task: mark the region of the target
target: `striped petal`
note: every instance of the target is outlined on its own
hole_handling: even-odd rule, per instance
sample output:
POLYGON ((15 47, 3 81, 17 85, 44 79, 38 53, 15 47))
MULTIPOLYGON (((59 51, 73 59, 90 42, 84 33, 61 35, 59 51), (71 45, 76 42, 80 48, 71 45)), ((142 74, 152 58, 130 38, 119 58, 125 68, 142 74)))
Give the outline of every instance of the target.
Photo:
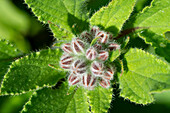
POLYGON ((91 48, 87 49, 86 54, 86 58, 89 60, 94 60, 97 56, 97 52, 93 47, 89 47, 91 48))
POLYGON ((102 31, 101 31, 97 33, 96 37, 99 37, 99 40, 97 40, 101 43, 107 43, 108 41, 108 37, 110 36, 106 33, 102 31))
POLYGON ((72 74, 69 75, 68 80, 70 87, 72 85, 76 85, 80 83, 81 82, 81 78, 72 73, 72 74))
POLYGON ((100 85, 101 86, 105 88, 109 88, 110 86, 110 81, 105 79, 101 78, 99 83, 100 85))
POLYGON ((98 59, 99 59, 103 61, 107 60, 109 55, 110 54, 106 51, 102 50, 100 52, 99 50, 98 59))
POLYGON ((60 67, 64 69, 70 69, 71 65, 73 61, 73 57, 69 55, 65 54, 61 57, 60 62, 60 67))
POLYGON ((97 62, 98 61, 93 61, 90 68, 93 75, 96 76, 102 76, 103 72, 103 63, 97 62))
POLYGON ((82 76, 82 82, 84 87, 90 90, 92 90, 96 85, 96 80, 97 78, 93 76, 89 73, 88 73, 82 76))
POLYGON ((82 60, 79 59, 75 61, 72 63, 71 71, 73 71, 71 72, 77 75, 81 75, 85 73, 87 68, 86 66, 86 62, 82 60))
POLYGON ((65 43, 67 44, 63 44, 62 47, 61 47, 64 52, 69 53, 69 54, 73 52, 72 47, 71 49, 71 44, 69 43, 65 43))
POLYGON ((85 46, 83 41, 78 38, 73 38, 72 43, 72 48, 74 53, 77 54, 84 53, 84 50, 85 46))

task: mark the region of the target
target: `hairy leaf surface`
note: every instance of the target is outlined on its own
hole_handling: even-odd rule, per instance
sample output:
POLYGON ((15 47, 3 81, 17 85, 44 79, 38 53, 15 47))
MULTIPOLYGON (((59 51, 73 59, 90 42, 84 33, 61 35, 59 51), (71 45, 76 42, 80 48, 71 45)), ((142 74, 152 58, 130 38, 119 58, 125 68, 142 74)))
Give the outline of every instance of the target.
POLYGON ((21 51, 18 50, 15 45, 14 45, 6 40, 2 39, 0 39, 0 84, 2 80, 3 78, 3 77, 8 70, 9 67, 11 63, 15 58, 16 57, 20 56, 21 55, 22 55, 21 51))
POLYGON ((125 71, 122 76, 119 76, 120 86, 121 91, 120 95, 125 98, 128 99, 133 102, 140 104, 146 104, 150 103, 154 101, 154 99, 152 95, 153 92, 159 92, 168 89, 170 89, 170 66, 162 61, 158 59, 154 56, 141 50, 137 49, 131 49, 125 56, 125 57, 127 61, 128 70, 126 74, 125 71))
POLYGON ((150 7, 146 7, 142 12, 138 14, 134 23, 134 27, 148 27, 148 30, 144 30, 140 33, 140 37, 144 38, 146 41, 148 43, 153 44, 151 45, 157 48, 156 53, 161 56, 165 57, 166 60, 170 62, 170 55, 163 53, 167 53, 169 50, 168 46, 170 45, 170 40, 164 36, 166 31, 170 31, 170 19, 169 21, 170 15, 170 1, 166 0, 153 0, 150 7))
POLYGON ((110 105, 112 98, 112 88, 106 89, 107 88, 103 88, 99 86, 97 87, 93 90, 92 91, 88 91, 89 102, 91 107, 91 111, 94 113, 102 113, 107 112, 110 106, 110 105))
MULTIPOLYGON (((69 33, 70 34, 72 34, 72 32, 79 33, 83 31, 84 29, 88 29, 89 24, 88 23, 88 15, 87 10, 85 7, 85 3, 84 5, 85 0, 25 0, 25 1, 32 10, 34 14, 38 17, 39 20, 45 23, 49 22, 49 24, 53 24, 57 25, 62 29, 69 33)), ((55 35, 56 36, 57 36, 58 32, 63 33, 62 31, 58 30, 57 30, 53 27, 51 27, 52 30, 55 35)), ((61 39, 61 37, 55 37, 60 39, 61 39)), ((67 35, 66 33, 65 35, 67 35)))
POLYGON ((134 27, 149 27, 149 30, 152 32, 156 33, 158 35, 164 36, 164 33, 169 30, 170 30, 170 20, 169 22, 170 14, 170 1, 166 0, 153 0, 153 2, 152 2, 150 7, 146 7, 138 16, 137 14, 136 20, 134 24, 134 27))
POLYGON ((136 0, 127 0, 129 1, 121 0, 112 0, 114 1, 110 2, 108 6, 106 7, 101 8, 100 10, 93 15, 90 21, 92 25, 97 25, 103 27, 104 29, 113 33, 116 34, 120 31, 123 25, 123 24, 128 18, 133 10, 134 5, 136 0))
POLYGON ((76 88, 71 88, 68 93, 68 86, 65 82, 63 85, 58 88, 60 89, 45 88, 36 92, 32 97, 29 102, 25 105, 23 110, 21 111, 24 112, 33 113, 37 112, 50 113, 57 113, 55 112, 62 113, 88 113, 88 109, 89 107, 87 101, 87 97, 85 91, 85 89, 81 88, 76 89, 78 90, 73 90, 76 88))
POLYGON ((50 86, 55 84, 58 80, 65 76, 65 72, 61 71, 59 65, 58 66, 59 71, 54 69, 50 67, 49 68, 49 64, 58 64, 60 56, 61 55, 61 51, 59 49, 53 50, 49 49, 47 50, 43 50, 39 52, 31 53, 33 54, 24 57, 13 62, 11 66, 10 65, 10 69, 8 72, 5 76, 1 86, 1 94, 10 94, 23 93, 30 90, 37 89, 38 89, 44 86, 50 85, 50 86))

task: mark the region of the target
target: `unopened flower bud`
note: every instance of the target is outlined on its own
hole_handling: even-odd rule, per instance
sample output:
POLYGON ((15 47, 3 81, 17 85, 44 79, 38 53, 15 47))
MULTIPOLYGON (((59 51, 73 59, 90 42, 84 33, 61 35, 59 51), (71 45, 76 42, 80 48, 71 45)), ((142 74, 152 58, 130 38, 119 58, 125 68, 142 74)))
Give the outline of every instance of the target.
POLYGON ((69 43, 65 43, 67 44, 63 44, 62 47, 61 47, 64 52, 68 53, 72 53, 73 52, 71 46, 71 44, 69 43))
POLYGON ((98 55, 98 59, 102 60, 103 61, 107 60, 109 55, 110 54, 106 51, 103 50, 99 51, 98 55))
POLYGON ((91 34, 86 31, 85 30, 82 34, 81 32, 81 38, 90 43, 92 39, 92 38, 91 34))
POLYGON ((109 66, 111 67, 107 67, 105 71, 104 70, 103 78, 108 79, 106 80, 110 80, 113 79, 114 71, 113 67, 109 66))
POLYGON ((60 62, 60 67, 64 69, 70 69, 71 65, 73 61, 73 57, 69 55, 65 54, 61 57, 60 62))
POLYGON ((105 79, 101 78, 99 83, 102 87, 107 88, 111 87, 110 86, 110 81, 105 79))
POLYGON ((86 73, 88 74, 83 75, 82 80, 83 86, 84 86, 90 90, 91 90, 95 87, 96 83, 96 77, 93 77, 90 73, 86 73))
POLYGON ((68 78, 69 85, 75 85, 81 82, 81 78, 72 73, 71 73, 68 78))
POLYGON ((87 66, 86 68, 86 62, 82 60, 79 59, 75 61, 72 63, 72 69, 71 67, 72 71, 71 69, 72 73, 73 73, 77 75, 81 75, 85 73, 86 71, 87 66))
POLYGON ((88 50, 87 48, 86 54, 86 58, 90 60, 94 60, 95 59, 97 55, 97 51, 92 47, 91 46, 88 50))
POLYGON ((83 41, 78 38, 74 38, 72 41, 72 48, 75 54, 84 53, 84 50, 85 46, 83 41))
POLYGON ((120 49, 120 45, 119 45, 116 43, 111 43, 111 45, 110 43, 108 47, 110 51, 111 51, 115 50, 120 49))
POLYGON ((93 61, 91 65, 91 68, 90 68, 93 75, 98 76, 102 76, 103 72, 103 64, 99 62, 95 61, 93 61))
POLYGON ((97 36, 96 35, 99 31, 99 27, 95 26, 94 25, 91 29, 91 31, 90 31, 93 37, 97 36))
POLYGON ((101 43, 107 43, 108 37, 109 35, 102 31, 101 31, 97 33, 96 37, 100 37, 98 41, 101 43))
POLYGON ((95 44, 93 47, 97 50, 101 50, 102 49, 102 45, 100 44, 95 44))

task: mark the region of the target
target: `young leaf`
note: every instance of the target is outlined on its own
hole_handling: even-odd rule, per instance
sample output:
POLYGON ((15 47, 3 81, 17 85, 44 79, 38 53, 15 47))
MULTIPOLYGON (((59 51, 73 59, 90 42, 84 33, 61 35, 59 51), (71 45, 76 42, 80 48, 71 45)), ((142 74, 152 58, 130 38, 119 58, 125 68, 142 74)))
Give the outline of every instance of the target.
POLYGON ((137 0, 127 0, 129 1, 121 0, 112 0, 114 1, 110 2, 108 6, 106 7, 101 8, 100 10, 93 15, 90 21, 91 24, 93 25, 97 25, 102 27, 106 30, 112 32, 116 34, 120 31, 122 27, 124 22, 127 20, 131 13, 135 4, 135 1, 137 0))
POLYGON ((89 102, 91 107, 91 111, 94 113, 102 113, 107 112, 107 111, 110 106, 110 105, 112 98, 112 88, 106 89, 107 88, 97 87, 93 90, 92 91, 88 91, 89 102))
MULTIPOLYGON (((85 0, 25 0, 25 1, 32 10, 36 16, 37 16, 39 20, 45 23, 46 23, 49 21, 56 25, 57 25, 61 26, 59 27, 71 33, 73 30, 74 28, 77 34, 81 32, 85 29, 88 29, 89 24, 88 23, 88 14, 87 9, 84 7, 85 3, 84 5, 85 0), (76 28, 72 27, 75 26, 76 28)), ((57 34, 57 32, 54 32, 54 34, 57 34)), ((56 30, 51 29, 54 31, 56 30)))
POLYGON ((127 61, 127 65, 128 69, 127 73, 124 72, 122 76, 119 76, 120 88, 121 90, 120 95, 125 98, 129 100, 138 104, 147 104, 153 102, 154 100, 152 93, 157 92, 164 91, 162 90, 170 89, 170 66, 162 61, 158 59, 154 56, 141 50, 137 49, 131 49, 125 56, 125 57, 127 61))
POLYGON ((85 91, 85 89, 81 88, 79 88, 76 90, 73 88, 70 89, 70 93, 68 93, 68 85, 65 83, 58 89, 45 88, 36 92, 32 97, 29 102, 25 105, 23 111, 22 109, 22 113, 26 112, 31 113, 41 112, 46 113, 77 113, 88 113, 88 109, 89 107, 87 101, 87 97, 85 91))
MULTIPOLYGON (((33 54, 24 57, 13 62, 11 66, 10 65, 10 69, 8 72, 4 77, 4 79, 1 86, 1 95, 10 94, 25 93, 23 92, 29 91, 34 89, 38 89, 44 86, 50 86, 56 84, 57 81, 65 76, 65 72, 64 71, 56 70, 50 67, 49 64, 58 64, 60 56, 62 53, 59 49, 53 50, 49 49, 47 50, 43 50, 39 52, 31 53, 33 54)), ((58 67, 60 70, 59 64, 58 67)))

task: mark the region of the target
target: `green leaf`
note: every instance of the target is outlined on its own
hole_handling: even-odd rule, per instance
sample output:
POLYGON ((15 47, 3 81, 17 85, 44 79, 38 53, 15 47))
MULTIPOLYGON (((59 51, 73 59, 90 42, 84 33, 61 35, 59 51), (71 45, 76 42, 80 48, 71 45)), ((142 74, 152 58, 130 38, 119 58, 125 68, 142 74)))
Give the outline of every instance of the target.
POLYGON ((22 94, 23 95, 9 96, 10 95, 6 96, 0 96, 0 103, 1 101, 0 108, 0 113, 20 113, 18 112, 22 110, 24 105, 25 105, 26 101, 27 103, 29 99, 32 94, 32 92, 28 92, 30 93, 22 94))
POLYGON ((143 30, 140 34, 139 32, 139 36, 146 40, 146 42, 151 44, 152 46, 157 48, 156 50, 158 55, 165 57, 166 60, 170 62, 170 56, 163 53, 167 53, 169 50, 170 40, 167 40, 169 39, 165 37, 165 33, 166 31, 170 31, 170 20, 169 22, 170 14, 170 2, 166 0, 153 0, 150 7, 146 7, 143 11, 136 16, 136 19, 134 23, 134 27, 148 27, 148 29, 147 30, 143 30), (161 46, 163 45, 164 47, 161 46))
POLYGON ((110 61, 113 62, 121 53, 120 49, 119 49, 115 51, 113 51, 111 52, 110 61))
POLYGON ((88 9, 90 13, 90 17, 97 11, 102 7, 107 5, 110 1, 111 0, 98 0, 97 2, 94 0, 86 0, 87 5, 87 9, 88 9))
POLYGON ((123 25, 123 24, 128 18, 133 10, 134 5, 136 0, 127 0, 129 1, 121 0, 112 0, 114 1, 110 2, 108 6, 106 7, 101 8, 100 10, 93 15, 90 21, 91 24, 93 25, 97 25, 103 27, 104 29, 113 33, 116 34, 120 31, 123 25))
MULTIPOLYGON (((170 30, 170 20, 169 22, 170 14, 170 1, 166 0, 153 0, 153 2, 152 2, 150 7, 146 7, 142 12, 137 15, 136 20, 134 24, 134 27, 149 27, 149 29, 152 33, 153 32, 158 35, 163 36, 166 31, 170 30)), ((166 38, 165 40, 167 40, 166 38)))
POLYGON ((143 30, 143 31, 140 35, 140 37, 144 38, 146 43, 150 43, 154 48, 155 46, 155 53, 162 57, 164 57, 166 61, 167 60, 169 63, 170 61, 170 54, 166 54, 169 53, 170 53, 170 48, 169 50, 170 46, 170 43, 166 40, 165 39, 163 36, 159 35, 156 34, 148 30, 143 30))
POLYGON ((67 41, 72 40, 70 39, 76 36, 74 35, 73 34, 73 33, 60 28, 60 27, 53 24, 50 24, 50 29, 51 27, 53 34, 54 32, 54 37, 57 37, 58 40, 56 41, 61 40, 65 42, 65 39, 67 41))
POLYGON ((66 73, 63 71, 59 71, 61 70, 58 64, 58 67, 59 70, 51 68, 49 65, 50 64, 57 64, 59 63, 59 60, 62 53, 59 49, 54 49, 56 50, 47 49, 49 50, 43 50, 39 52, 36 52, 17 60, 11 64, 10 69, 6 75, 5 74, 4 79, 1 86, 1 95, 12 94, 25 93, 23 92, 29 91, 35 89, 39 89, 44 86, 50 86, 56 84, 57 81, 64 77, 66 73))
MULTIPOLYGON (((85 6, 85 0, 25 0, 25 1, 32 10, 39 20, 45 23, 46 23, 49 21, 54 24, 59 26, 61 28, 70 33, 74 32, 75 30, 75 33, 79 33, 86 29, 88 29, 89 25, 88 20, 88 14, 87 9, 83 6, 85 6)), ((53 27, 50 28, 54 31, 54 34, 59 34, 56 32, 61 32, 53 29, 53 27)))
POLYGON ((0 39, 0 61, 3 60, 8 60, 15 57, 20 56, 22 54, 21 51, 18 50, 15 46, 16 45, 14 45, 8 41, 3 39, 0 39))
POLYGON ((99 86, 97 87, 93 90, 92 91, 88 91, 89 103, 90 101, 91 111, 94 113, 102 113, 107 112, 110 106, 110 105, 112 98, 112 88, 107 89, 105 88, 99 87, 99 86))
POLYGON ((72 93, 68 93, 68 87, 67 83, 65 83, 58 89, 45 88, 36 92, 32 97, 29 102, 25 105, 23 110, 21 111, 24 112, 35 113, 39 112, 48 113, 77 113, 88 113, 88 109, 89 107, 87 101, 87 97, 84 88, 79 88, 76 90, 73 89, 75 88, 71 88, 70 91, 72 93))
POLYGON ((11 63, 14 59, 15 58, 20 56, 21 55, 22 55, 21 51, 18 50, 15 45, 14 45, 8 41, 3 39, 0 39, 0 84, 1 82, 3 78, 3 77, 8 70, 9 67, 11 63))
POLYGON ((138 104, 146 104, 150 103, 154 101, 152 94, 153 93, 159 92, 165 90, 170 89, 170 66, 162 61, 158 59, 154 56, 139 49, 131 49, 125 56, 127 63, 128 70, 125 74, 125 71, 122 76, 119 76, 120 89, 121 89, 120 95, 126 99, 130 99, 129 100, 138 104))

